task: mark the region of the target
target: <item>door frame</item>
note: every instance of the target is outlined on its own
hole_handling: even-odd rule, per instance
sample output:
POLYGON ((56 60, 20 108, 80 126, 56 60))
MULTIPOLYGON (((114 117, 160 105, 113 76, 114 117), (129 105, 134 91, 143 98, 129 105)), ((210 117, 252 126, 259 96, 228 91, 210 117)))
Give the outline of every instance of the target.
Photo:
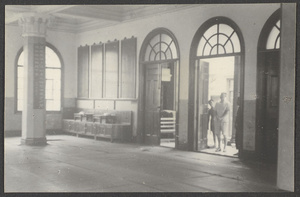
MULTIPOLYGON (((279 20, 281 20, 281 8, 279 8, 271 15, 265 23, 262 29, 258 40, 257 49, 257 63, 256 86, 257 93, 256 114, 256 128, 255 139, 257 143, 256 142, 255 149, 255 158, 259 160, 265 160, 265 154, 261 154, 264 148, 263 147, 264 140, 263 139, 263 135, 264 131, 263 129, 263 125, 261 122, 262 118, 261 116, 263 109, 263 102, 261 98, 264 93, 263 88, 262 90, 262 85, 260 82, 266 78, 262 77, 259 71, 264 70, 266 66, 265 65, 263 61, 265 60, 265 53, 272 53, 277 51, 280 52, 280 48, 278 49, 266 49, 267 40, 270 33, 275 23, 279 20)), ((279 87, 280 85, 280 67, 278 71, 279 87)), ((278 114, 278 121, 279 119, 279 112, 278 114)), ((280 63, 280 58, 279 61, 280 63)))
MULTIPOLYGON (((240 60, 238 67, 239 65, 239 71, 241 72, 237 73, 234 69, 234 81, 238 80, 239 78, 239 86, 240 88, 236 90, 235 89, 233 93, 240 92, 240 95, 236 97, 236 100, 239 96, 241 101, 242 98, 243 100, 242 93, 243 89, 244 89, 242 85, 242 77, 243 75, 241 58, 241 54, 235 54, 231 55, 211 56, 200 57, 194 59, 195 66, 197 61, 197 66, 194 73, 196 73, 195 77, 195 86, 194 105, 197 106, 193 109, 195 109, 194 120, 198 120, 194 123, 194 141, 195 145, 194 146, 195 150, 193 151, 198 151, 199 146, 198 141, 199 133, 198 131, 200 118, 199 117, 199 91, 198 93, 199 87, 198 89, 199 84, 199 80, 197 76, 196 75, 201 75, 200 62, 201 60, 205 59, 209 59, 225 57, 233 57, 235 62, 234 63, 234 68, 235 68, 237 63, 236 60, 238 56, 240 60), (240 75, 235 80, 236 74, 240 75)), ((235 120, 234 116, 237 115, 233 113, 232 116, 232 120, 235 120)), ((240 106, 242 110, 243 109, 242 105, 244 104, 240 102, 240 106)), ((233 102, 237 101, 233 99, 233 102)), ((231 108, 232 112, 234 108, 231 108)), ((230 141, 229 137, 227 140, 230 141)), ((235 86, 236 82, 235 84, 234 82, 234 88, 235 86)), ((236 95, 234 94, 234 98, 236 95)), ((235 105, 235 103, 231 104, 235 105)))
MULTIPOLYGON (((179 60, 177 59, 172 59, 174 60, 153 61, 140 63, 140 84, 139 82, 140 88, 139 95, 138 116, 140 127, 139 125, 140 137, 139 142, 141 143, 145 143, 145 137, 146 139, 145 132, 145 125, 144 123, 145 119, 144 115, 146 104, 146 93, 145 89, 146 81, 146 71, 145 67, 148 65, 158 64, 159 65, 159 69, 161 69, 161 64, 166 63, 172 63, 174 64, 174 68, 175 74, 174 73, 175 89, 175 95, 174 99, 175 101, 176 115, 176 119, 175 140, 175 148, 177 148, 178 144, 178 137, 179 129, 178 131, 179 103, 179 60)), ((160 97, 160 101, 162 99, 161 95, 160 97)), ((159 139, 160 141, 160 136, 159 139)))
POLYGON ((176 112, 176 121, 175 144, 175 148, 178 148, 178 144, 179 130, 178 126, 179 124, 179 99, 180 91, 179 87, 180 81, 180 53, 178 45, 178 42, 174 34, 169 30, 165 28, 159 28, 152 30, 146 37, 143 42, 140 50, 139 59, 139 72, 138 95, 138 101, 137 124, 138 122, 137 128, 138 126, 137 133, 137 142, 143 144, 145 143, 145 136, 144 123, 145 119, 144 115, 145 105, 145 89, 144 91, 145 83, 145 71, 144 67, 148 65, 149 64, 154 64, 169 63, 174 62, 175 65, 176 63, 176 87, 177 93, 175 94, 176 98, 176 103, 175 105, 177 109, 176 112), (172 38, 174 43, 176 47, 177 55, 178 58, 171 59, 158 61, 153 61, 145 62, 144 59, 146 48, 148 43, 155 35, 159 34, 162 33, 166 34, 172 38))
MULTIPOLYGON (((196 136, 195 119, 196 112, 195 107, 195 72, 191 72, 195 70, 195 61, 198 59, 218 57, 233 56, 240 55, 240 97, 241 101, 244 101, 244 78, 245 72, 244 74, 245 66, 245 48, 244 39, 242 33, 240 29, 235 22, 230 19, 226 17, 215 17, 208 20, 203 24, 199 28, 195 34, 191 46, 190 50, 189 71, 189 84, 188 107, 188 151, 197 151, 197 144, 195 138, 196 136), (240 41, 240 53, 234 53, 222 55, 213 55, 197 57, 197 50, 199 42, 202 36, 209 27, 216 23, 216 21, 224 23, 229 25, 235 30, 240 41)), ((241 102, 240 105, 241 109, 241 113, 244 114, 244 102, 241 102)), ((242 116, 242 128, 244 123, 242 116)), ((240 137, 243 138, 243 131, 240 137)), ((242 156, 242 150, 240 154, 242 156)), ((242 143, 243 145, 243 140, 242 143)))

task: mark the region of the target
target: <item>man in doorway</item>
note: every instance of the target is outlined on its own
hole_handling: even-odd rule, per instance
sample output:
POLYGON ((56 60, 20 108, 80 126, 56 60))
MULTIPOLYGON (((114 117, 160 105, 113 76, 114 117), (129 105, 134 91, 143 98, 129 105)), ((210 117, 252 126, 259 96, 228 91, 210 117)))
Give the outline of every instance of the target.
POLYGON ((230 105, 228 101, 226 100, 227 94, 223 92, 220 96, 220 102, 217 102, 214 109, 215 111, 215 132, 217 137, 218 143, 218 147, 216 150, 216 152, 220 152, 221 150, 221 134, 223 134, 224 141, 224 145, 223 152, 226 152, 227 141, 228 131, 229 113, 230 109, 230 105))

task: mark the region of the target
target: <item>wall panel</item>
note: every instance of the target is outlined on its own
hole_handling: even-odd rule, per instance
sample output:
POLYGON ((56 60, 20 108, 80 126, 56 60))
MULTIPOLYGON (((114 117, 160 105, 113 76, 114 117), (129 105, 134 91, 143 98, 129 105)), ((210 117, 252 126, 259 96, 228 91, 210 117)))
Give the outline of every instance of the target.
POLYGON ((102 98, 102 90, 103 72, 103 45, 101 44, 97 44, 99 45, 92 45, 91 48, 91 97, 94 98, 102 98))
POLYGON ((105 69, 104 71, 105 75, 104 86, 105 86, 104 93, 105 91, 104 97, 107 98, 117 98, 118 96, 118 82, 119 60, 119 42, 117 41, 118 42, 113 42, 105 44, 105 69))
POLYGON ((123 98, 135 98, 136 87, 135 83, 136 67, 136 38, 132 38, 130 39, 126 39, 121 41, 121 62, 120 83, 120 89, 121 94, 120 97, 123 98))
POLYGON ((85 46, 83 47, 79 47, 78 50, 78 97, 85 98, 87 98, 89 95, 89 46, 85 46))

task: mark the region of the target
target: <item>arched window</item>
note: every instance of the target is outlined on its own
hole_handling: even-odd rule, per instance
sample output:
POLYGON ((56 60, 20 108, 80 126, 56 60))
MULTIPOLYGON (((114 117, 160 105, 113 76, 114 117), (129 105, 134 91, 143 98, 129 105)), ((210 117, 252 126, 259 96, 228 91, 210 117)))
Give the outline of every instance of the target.
MULTIPOLYGON (((61 83, 62 69, 62 63, 54 47, 46 46, 45 53, 45 93, 46 111, 61 111, 61 97, 62 87, 61 83)), ((16 95, 17 101, 16 103, 17 107, 17 111, 23 111, 23 78, 24 54, 22 50, 18 58, 17 65, 17 85, 16 90, 17 88, 16 95)))
POLYGON ((216 21, 217 23, 212 25, 205 31, 200 39, 197 49, 197 55, 198 57, 202 56, 206 56, 219 55, 237 53, 241 52, 240 41, 238 37, 237 33, 234 28, 227 24, 220 22, 216 21))
POLYGON ((271 30, 268 37, 266 45, 266 49, 279 49, 280 47, 280 34, 281 30, 280 27, 280 20, 278 20, 274 25, 271 30))
POLYGON ((145 51, 144 59, 143 59, 145 62, 152 61, 168 60, 173 59, 177 59, 178 57, 177 51, 176 44, 174 40, 171 36, 166 33, 159 33, 157 34, 151 38, 147 44, 145 51))

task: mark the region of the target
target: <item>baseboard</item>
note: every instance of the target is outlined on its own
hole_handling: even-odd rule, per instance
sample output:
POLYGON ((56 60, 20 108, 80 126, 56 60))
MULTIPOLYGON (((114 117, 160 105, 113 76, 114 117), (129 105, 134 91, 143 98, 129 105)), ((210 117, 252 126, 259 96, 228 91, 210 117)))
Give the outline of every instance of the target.
POLYGON ((46 130, 46 135, 61 135, 66 133, 61 129, 57 130, 56 130, 48 129, 50 130, 46 130))
POLYGON ((21 137, 21 130, 10 130, 8 131, 4 131, 4 137, 21 137))
MULTIPOLYGON (((4 137, 21 137, 22 135, 22 131, 20 130, 10 130, 8 131, 4 131, 4 137)), ((58 135, 65 134, 61 129, 57 130, 48 129, 47 131, 46 129, 46 135, 58 135)))
POLYGON ((47 145, 47 142, 46 137, 42 137, 44 138, 31 138, 21 139, 21 144, 24 145, 38 146, 42 146, 47 145))

